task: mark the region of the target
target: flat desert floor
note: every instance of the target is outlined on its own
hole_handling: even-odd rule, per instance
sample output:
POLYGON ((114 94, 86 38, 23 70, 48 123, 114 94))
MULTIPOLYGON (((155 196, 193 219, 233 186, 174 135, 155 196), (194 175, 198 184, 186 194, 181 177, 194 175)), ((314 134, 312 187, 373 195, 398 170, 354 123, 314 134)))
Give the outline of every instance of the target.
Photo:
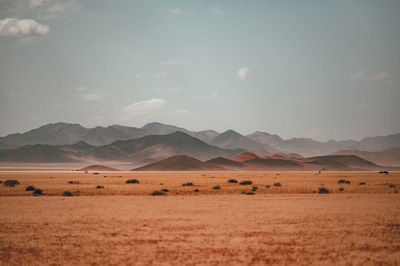
POLYGON ((399 265, 400 259, 400 172, 391 172, 387 175, 374 172, 157 172, 37 172, 4 172, 0 173, 0 180, 17 179, 20 184, 13 187, 0 186, 0 265, 52 264, 83 265, 87 264, 126 265, 166 265, 170 264, 199 265, 262 265, 266 264, 327 265, 399 265), (35 197, 24 188, 31 185, 42 190, 43 195, 35 197), (251 180, 251 185, 228 183, 228 178, 240 181, 251 180), (151 196, 152 191, 167 189, 166 196, 151 196), (326 188, 330 194, 317 194, 320 187, 326 188), (126 184, 128 179, 137 179, 140 183, 126 184), (71 191, 72 197, 60 196, 65 191, 71 191), (351 183, 338 183, 342 179, 351 183), (191 182, 194 186, 181 186, 191 182), (256 195, 247 195, 251 191, 256 195))

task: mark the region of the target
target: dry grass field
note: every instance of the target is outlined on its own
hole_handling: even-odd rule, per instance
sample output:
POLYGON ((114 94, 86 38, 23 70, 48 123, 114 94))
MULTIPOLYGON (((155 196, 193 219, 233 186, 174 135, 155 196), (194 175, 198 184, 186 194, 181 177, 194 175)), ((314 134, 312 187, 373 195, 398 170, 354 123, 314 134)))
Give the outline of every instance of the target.
POLYGON ((398 265, 400 261, 400 196, 397 192, 400 187, 400 172, 391 172, 387 175, 374 172, 254 172, 101 172, 97 174, 72 171, 66 172, 14 172, 0 172, 0 180, 17 179, 20 184, 13 187, 0 186, 0 265, 68 264, 73 265, 97 264, 118 265, 166 265, 170 264, 199 265, 258 265, 262 264, 331 265, 398 265), (25 187, 30 185, 42 190, 44 195, 37 197, 32 196, 32 191, 25 191, 25 187), (241 185, 237 183, 228 183, 227 179, 251 180, 253 185, 241 185), (149 196, 154 190, 168 189, 167 196, 149 196), (330 194, 317 194, 320 187, 329 189, 330 194), (125 184, 127 179, 138 179, 140 184, 125 184), (73 197, 61 197, 62 193, 67 190, 73 193, 73 197), (254 195, 241 194, 254 190, 253 186, 257 187, 254 195), (337 184, 340 178, 351 182, 337 184), (191 181, 194 186, 181 186, 191 181), (282 186, 273 186, 278 182, 282 186), (98 185, 105 187, 97 189, 98 185))

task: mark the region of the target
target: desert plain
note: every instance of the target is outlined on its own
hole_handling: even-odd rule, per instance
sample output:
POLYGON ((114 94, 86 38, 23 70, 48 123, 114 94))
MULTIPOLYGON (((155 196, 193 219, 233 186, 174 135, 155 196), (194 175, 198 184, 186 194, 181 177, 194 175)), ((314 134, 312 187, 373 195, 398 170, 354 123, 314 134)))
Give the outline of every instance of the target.
POLYGON ((191 171, 170 172, 100 171, 0 171, 0 200, 0 265, 7 265, 170 265, 327 265, 399 265, 400 258, 400 171, 382 175, 376 171, 353 172, 349 171, 304 171, 300 172, 282 171, 191 171), (32 196, 32 191, 25 191, 28 185, 42 190, 43 196, 32 196), (15 179, 20 183, 13 187, 4 186, 4 180, 15 179), (319 188, 326 188, 330 193, 319 195, 319 188), (166 195, 152 196, 153 191, 163 191, 166 195), (251 185, 239 185, 243 181, 252 181, 251 185), (66 191, 71 192, 72 196, 61 196, 66 191), (239 183, 228 183, 228 179, 235 179, 239 183), (134 178, 138 183, 125 183, 134 178))

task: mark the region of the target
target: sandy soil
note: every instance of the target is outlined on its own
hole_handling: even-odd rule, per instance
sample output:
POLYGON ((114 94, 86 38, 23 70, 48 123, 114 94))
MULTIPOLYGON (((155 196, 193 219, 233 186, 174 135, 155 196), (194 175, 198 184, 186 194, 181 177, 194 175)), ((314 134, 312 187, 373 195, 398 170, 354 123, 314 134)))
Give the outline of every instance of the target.
POLYGON ((160 172, 156 173, 104 172, 98 174, 71 172, 0 172, 0 181, 16 177, 21 184, 11 188, 0 185, 0 265, 38 264, 105 264, 120 265, 126 264, 149 265, 183 264, 188 265, 200 264, 251 265, 267 264, 336 265, 395 265, 400 263, 400 194, 395 193, 399 187, 400 173, 382 175, 375 172, 328 172, 320 174, 313 172, 252 172, 160 172), (254 195, 241 195, 242 191, 250 191, 252 187, 226 183, 228 177, 240 180, 252 180, 259 188, 254 195), (24 191, 25 185, 33 185, 42 189, 45 195, 38 197, 31 196, 31 192, 24 191), (168 196, 148 196, 153 190, 168 187, 168 196), (322 184, 330 190, 331 194, 312 194, 322 184), (60 193, 67 189, 76 192, 73 197, 60 197, 60 193), (125 184, 125 179, 138 178, 140 184, 125 184), (337 179, 351 180, 351 184, 337 184, 337 179), (280 182, 283 186, 266 188, 265 185, 280 182), (180 186, 185 182, 194 182, 194 187, 180 186), (68 180, 77 180, 80 184, 68 184, 68 180), (220 185, 222 190, 213 190, 214 185, 220 185), (104 185, 105 189, 95 189, 98 184, 104 185), (338 187, 344 187, 344 191, 339 191, 338 187))

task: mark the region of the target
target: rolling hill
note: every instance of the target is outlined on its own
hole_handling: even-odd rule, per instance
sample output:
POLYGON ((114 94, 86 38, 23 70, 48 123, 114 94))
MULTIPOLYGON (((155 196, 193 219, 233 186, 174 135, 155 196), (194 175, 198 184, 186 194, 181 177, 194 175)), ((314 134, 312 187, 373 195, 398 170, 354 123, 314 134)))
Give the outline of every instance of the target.
POLYGON ((380 165, 387 166, 394 166, 399 167, 400 165, 400 147, 395 147, 379 152, 370 152, 355 150, 349 150, 339 151, 333 154, 334 155, 355 155, 359 157, 380 165))
POLYGON ((215 165, 204 162, 188 156, 183 155, 174 156, 145 166, 133 169, 133 171, 201 171, 206 170, 210 171, 215 170, 224 170, 224 169, 215 165))

